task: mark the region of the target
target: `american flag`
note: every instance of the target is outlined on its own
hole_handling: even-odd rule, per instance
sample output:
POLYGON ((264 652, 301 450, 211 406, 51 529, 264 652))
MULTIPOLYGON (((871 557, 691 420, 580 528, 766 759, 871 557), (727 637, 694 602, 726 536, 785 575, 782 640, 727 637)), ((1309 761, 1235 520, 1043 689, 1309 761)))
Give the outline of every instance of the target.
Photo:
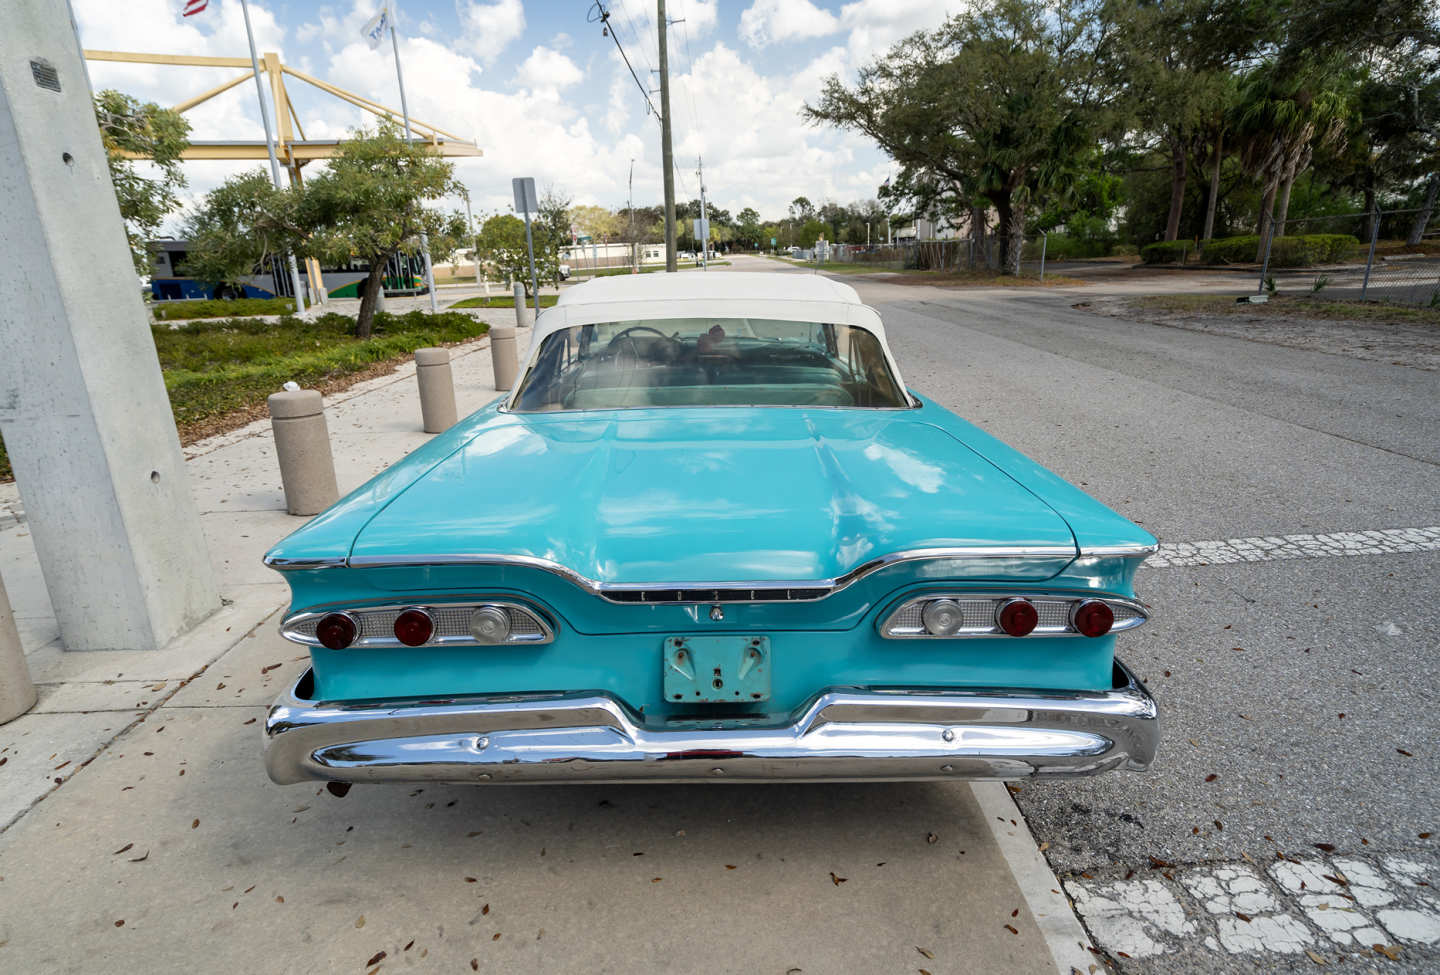
POLYGON ((208 0, 186 0, 181 16, 188 17, 197 14, 205 10, 208 5, 208 0))

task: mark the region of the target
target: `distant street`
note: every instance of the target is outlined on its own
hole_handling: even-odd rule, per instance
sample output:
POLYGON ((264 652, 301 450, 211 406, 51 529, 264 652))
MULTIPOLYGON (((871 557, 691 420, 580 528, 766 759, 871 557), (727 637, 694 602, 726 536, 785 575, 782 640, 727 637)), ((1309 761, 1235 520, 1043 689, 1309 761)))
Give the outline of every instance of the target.
POLYGON ((895 284, 871 275, 838 275, 881 311, 906 382, 1084 488, 1169 543, 1214 543, 1175 551, 1168 566, 1142 568, 1136 588, 1153 607, 1154 621, 1118 645, 1165 709, 1163 746, 1151 772, 1021 785, 1016 798, 1097 941, 1125 971, 1251 971, 1283 963, 1314 971, 1305 948, 1352 970, 1434 970, 1440 963, 1440 898, 1414 881, 1436 875, 1440 771, 1436 646, 1440 641, 1440 437, 1440 377, 1431 371, 1103 317, 1070 306, 1141 283, 1150 291, 1221 288, 1245 294, 1249 278, 1103 274, 1091 288, 955 291, 895 284), (1374 927, 1377 917, 1436 939, 1437 951, 1407 948, 1399 967, 1369 946, 1390 940, 1374 927), (1325 875, 1377 885, 1355 901, 1325 875), (1321 536, 1274 549, 1276 536, 1321 536))

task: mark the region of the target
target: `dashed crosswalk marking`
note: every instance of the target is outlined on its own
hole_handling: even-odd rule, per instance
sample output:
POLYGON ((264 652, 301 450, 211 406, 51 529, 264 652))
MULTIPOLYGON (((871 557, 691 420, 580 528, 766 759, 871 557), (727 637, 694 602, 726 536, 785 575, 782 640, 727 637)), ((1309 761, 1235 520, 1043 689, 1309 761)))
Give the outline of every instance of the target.
POLYGON ((1249 537, 1207 541, 1162 543, 1157 553, 1144 563, 1150 568, 1187 567, 1323 557, 1386 555, 1440 550, 1440 526, 1340 532, 1321 534, 1300 534, 1249 537))
POLYGON ((1067 880, 1064 884, 1076 910, 1102 949, 1123 957, 1139 958, 1178 953, 1189 957, 1317 952, 1370 956, 1374 945, 1393 946, 1432 960, 1440 942, 1440 896, 1434 895, 1437 863, 1432 856, 1402 856, 1283 859, 1264 868, 1247 863, 1211 864, 1140 878, 1129 871, 1126 879, 1067 880))

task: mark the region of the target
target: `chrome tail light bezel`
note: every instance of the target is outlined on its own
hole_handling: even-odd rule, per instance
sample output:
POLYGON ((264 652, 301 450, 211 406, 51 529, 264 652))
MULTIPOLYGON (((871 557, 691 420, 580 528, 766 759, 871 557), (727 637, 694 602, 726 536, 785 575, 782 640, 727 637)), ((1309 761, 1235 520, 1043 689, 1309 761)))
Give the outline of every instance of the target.
POLYGON ((1023 639, 1038 637, 1069 637, 1097 640, 1102 637, 1086 637, 1074 627, 1074 610, 1085 601, 1098 600, 1109 606, 1116 617, 1106 636, 1135 629, 1147 622, 1151 615, 1141 602, 1133 598, 1094 592, 1064 592, 938 590, 907 594, 877 617, 876 629, 881 638, 899 640, 913 639, 938 640, 985 638, 1023 639), (1026 637, 1012 637, 1001 628, 998 621, 1000 607, 1015 599, 1023 599, 1035 605, 1041 620, 1026 637), (925 630, 922 620, 925 605, 936 600, 952 600, 961 606, 965 621, 957 632, 949 634, 931 633, 925 630))
POLYGON ((356 639, 343 651, 371 649, 421 649, 433 647, 480 647, 539 646, 554 642, 558 626, 549 615, 534 605, 511 598, 466 597, 460 600, 449 602, 326 605, 291 614, 282 621, 280 631, 285 639, 304 646, 323 648, 315 632, 319 621, 333 613, 345 614, 355 621, 358 632, 356 639), (394 635, 394 622, 400 614, 410 610, 422 610, 434 620, 434 630, 429 640, 415 647, 407 646, 394 635), (492 608, 504 611, 510 622, 509 632, 503 642, 486 642, 476 638, 470 628, 471 617, 477 610, 492 608))

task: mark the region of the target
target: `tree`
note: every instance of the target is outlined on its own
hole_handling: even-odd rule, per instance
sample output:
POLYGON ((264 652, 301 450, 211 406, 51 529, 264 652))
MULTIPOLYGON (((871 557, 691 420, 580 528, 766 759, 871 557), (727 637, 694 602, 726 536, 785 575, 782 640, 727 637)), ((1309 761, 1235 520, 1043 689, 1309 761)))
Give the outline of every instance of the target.
POLYGON ((815 209, 810 200, 804 196, 798 196, 789 204, 788 214, 791 219, 803 223, 814 215, 815 209))
POLYGON ((233 176, 209 193, 187 221, 186 235, 191 243, 188 258, 189 271, 195 278, 215 286, 238 282, 254 273, 256 267, 266 265, 309 237, 298 216, 299 193, 295 190, 274 187, 270 174, 258 169, 233 176))
POLYGON ((368 263, 370 269, 357 321, 357 335, 365 339, 372 335, 374 310, 379 299, 385 263, 399 251, 418 249, 422 232, 429 235, 432 253, 452 253, 457 243, 468 237, 463 214, 444 214, 425 206, 427 201, 468 194, 465 186, 454 178, 454 167, 428 145, 407 141, 392 123, 382 122, 377 130, 355 129, 350 139, 341 141, 326 171, 305 183, 298 210, 298 224, 308 234, 294 249, 329 262, 343 262, 357 255, 368 263))
POLYGON ((137 272, 149 274, 150 260, 145 244, 157 235, 165 217, 180 207, 177 192, 187 185, 180 163, 181 154, 188 146, 189 123, 179 113, 151 102, 145 103, 118 91, 107 89, 95 96, 94 105, 109 169, 137 272), (137 171, 134 159, 127 158, 126 152, 145 157, 158 169, 158 176, 146 176, 137 171))
POLYGON ((950 19, 936 31, 917 33, 897 44, 884 56, 861 69, 853 90, 831 75, 817 104, 804 106, 801 116, 814 123, 826 123, 865 132, 902 166, 950 183, 956 200, 983 196, 996 209, 1006 270, 1018 261, 1029 207, 1040 204, 1069 178, 1072 161, 1100 135, 1116 85, 1108 69, 1112 27, 1100 14, 1104 0, 999 0, 950 19))
POLYGON ((191 259, 211 281, 234 280, 272 256, 287 251, 320 259, 322 263, 343 264, 357 257, 370 265, 357 321, 357 336, 370 338, 387 260, 402 250, 418 250, 422 232, 428 234, 432 254, 449 255, 468 235, 464 214, 444 214, 425 206, 426 201, 467 194, 464 186, 453 178, 453 167, 426 144, 406 141, 392 123, 382 123, 377 131, 355 130, 350 139, 341 141, 327 171, 308 180, 302 187, 276 189, 258 172, 235 177, 209 196, 190 220, 191 259))
MULTIPOLYGON (((511 214, 497 214, 484 221, 478 239, 479 254, 484 262, 494 268, 498 275, 522 283, 526 296, 533 296, 530 280, 528 254, 524 220, 511 214)), ((532 225, 537 281, 548 281, 558 276, 558 250, 551 239, 549 224, 535 221, 532 225)))
POLYGON ((554 186, 549 186, 540 198, 538 215, 532 215, 532 233, 534 237, 537 273, 542 279, 552 281, 558 288, 559 280, 559 247, 571 241, 570 211, 572 198, 554 186), (541 227, 545 228, 545 234, 533 234, 541 227), (539 273, 542 265, 550 270, 543 274, 539 273), (546 252, 542 259, 542 249, 546 252))
MULTIPOLYGON (((762 246, 762 229, 760 215, 753 208, 747 207, 741 210, 737 216, 736 239, 743 242, 747 247, 758 248, 762 246)), ((769 238, 765 237, 763 244, 768 246, 769 238)))
POLYGON ((625 229, 625 223, 620 216, 603 207, 594 205, 579 205, 571 208, 569 214, 570 224, 578 230, 580 234, 588 236, 594 240, 607 240, 611 238, 619 238, 625 229))

